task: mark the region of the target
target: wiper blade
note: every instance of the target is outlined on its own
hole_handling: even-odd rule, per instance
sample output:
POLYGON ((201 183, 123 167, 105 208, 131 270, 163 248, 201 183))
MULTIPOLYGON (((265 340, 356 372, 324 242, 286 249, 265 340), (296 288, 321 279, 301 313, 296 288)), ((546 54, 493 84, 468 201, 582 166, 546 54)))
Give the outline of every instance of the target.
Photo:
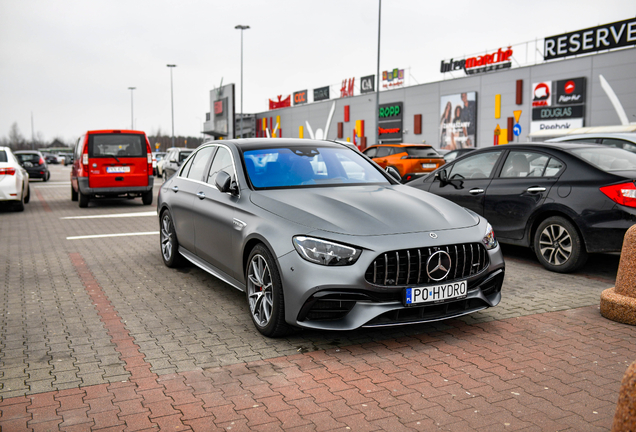
POLYGON ((104 155, 109 156, 115 158, 115 160, 119 163, 121 163, 119 159, 113 154, 106 154, 104 155))

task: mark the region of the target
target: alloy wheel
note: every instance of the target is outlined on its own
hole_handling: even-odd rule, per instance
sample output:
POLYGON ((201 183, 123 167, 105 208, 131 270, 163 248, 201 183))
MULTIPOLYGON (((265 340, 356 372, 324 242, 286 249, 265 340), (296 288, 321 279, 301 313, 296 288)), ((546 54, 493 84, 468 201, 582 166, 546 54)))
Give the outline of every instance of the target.
POLYGON ((261 327, 265 327, 271 319, 273 307, 273 287, 271 273, 268 265, 265 259, 262 255, 258 254, 253 256, 249 266, 247 287, 250 310, 255 322, 261 327))
POLYGON ((541 254, 547 262, 553 265, 562 265, 568 261, 572 253, 572 240, 570 234, 562 225, 552 224, 545 227, 540 236, 539 241, 540 252, 541 254))
POLYGON ((165 214, 162 219, 161 232, 161 247, 163 256, 165 261, 170 261, 173 253, 173 234, 171 218, 168 214, 165 214))

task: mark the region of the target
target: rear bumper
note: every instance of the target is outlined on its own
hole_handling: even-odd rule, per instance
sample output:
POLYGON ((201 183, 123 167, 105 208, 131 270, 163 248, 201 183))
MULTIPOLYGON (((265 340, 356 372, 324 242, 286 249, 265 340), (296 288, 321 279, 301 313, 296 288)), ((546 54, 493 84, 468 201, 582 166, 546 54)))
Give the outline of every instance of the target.
POLYGON ((88 177, 77 177, 79 191, 83 194, 92 196, 101 195, 108 195, 112 196, 123 195, 131 193, 142 193, 150 191, 153 189, 154 181, 154 176, 148 176, 148 186, 122 187, 94 188, 89 188, 89 181, 88 177))

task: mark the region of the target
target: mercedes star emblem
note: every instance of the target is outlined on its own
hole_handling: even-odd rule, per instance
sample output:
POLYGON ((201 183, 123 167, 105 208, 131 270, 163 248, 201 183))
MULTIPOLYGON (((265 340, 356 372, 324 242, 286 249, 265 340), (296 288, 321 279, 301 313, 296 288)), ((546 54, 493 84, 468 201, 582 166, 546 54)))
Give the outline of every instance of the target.
POLYGON ((435 239, 438 238, 437 234, 432 232, 429 234, 431 238, 435 239))
POLYGON ((427 273, 430 278, 435 281, 440 281, 446 278, 451 270, 451 260, 450 256, 446 251, 438 250, 429 257, 427 261, 426 268, 427 273))

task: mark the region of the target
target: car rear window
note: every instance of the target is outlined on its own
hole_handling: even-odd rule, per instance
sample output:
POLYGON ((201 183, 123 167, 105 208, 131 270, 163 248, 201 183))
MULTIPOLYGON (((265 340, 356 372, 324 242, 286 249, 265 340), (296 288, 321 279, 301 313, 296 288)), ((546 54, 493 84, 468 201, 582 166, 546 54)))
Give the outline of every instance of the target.
POLYGON ((408 155, 412 157, 427 158, 440 158, 441 156, 434 148, 428 147, 406 147, 406 151, 408 155))
POLYGON ((142 135, 136 134, 92 134, 89 138, 89 157, 110 157, 114 156, 119 157, 146 157, 146 149, 145 142, 142 135))
POLYGON ((600 169, 607 172, 627 170, 636 170, 636 154, 622 149, 609 147, 603 148, 592 147, 588 148, 582 148, 569 150, 574 154, 600 169))
POLYGON ((0 162, 8 162, 6 151, 2 150, 0 150, 0 162))
POLYGON ((40 157, 38 154, 25 154, 18 153, 16 156, 20 162, 24 163, 25 162, 39 163, 40 157))

